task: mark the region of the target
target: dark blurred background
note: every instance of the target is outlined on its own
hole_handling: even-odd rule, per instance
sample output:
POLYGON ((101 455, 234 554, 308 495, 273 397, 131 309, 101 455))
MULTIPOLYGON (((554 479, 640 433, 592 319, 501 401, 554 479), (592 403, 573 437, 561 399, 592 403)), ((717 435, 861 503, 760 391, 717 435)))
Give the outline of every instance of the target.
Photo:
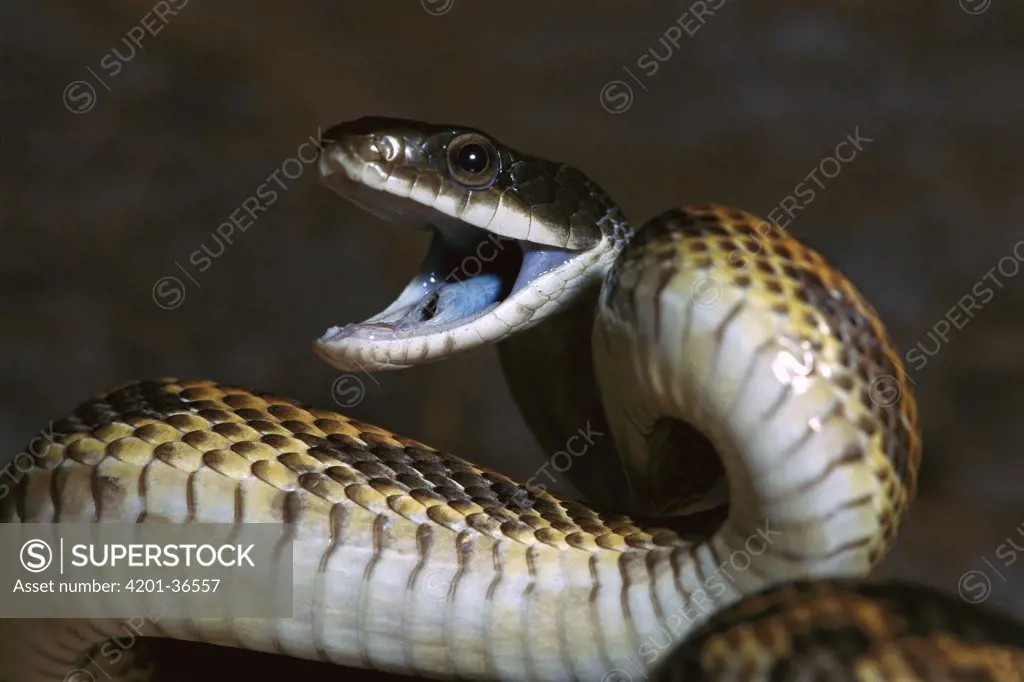
POLYGON ((1024 561, 1009 565, 995 553, 1024 521, 1020 446, 1024 441, 1023 277, 1015 277, 1013 246, 1024 237, 1024 88, 1024 9, 1014 0, 867 2, 725 2, 701 23, 689 2, 526 3, 443 0, 245 2, 222 0, 35 2, 6 0, 0 4, 2 248, 0 252, 0 450, 13 457, 37 431, 96 391, 131 378, 162 376, 214 379, 277 392, 348 413, 523 478, 546 459, 525 428, 507 392, 493 348, 398 373, 356 377, 366 389, 357 401, 350 389, 358 386, 314 357, 309 342, 331 325, 362 319, 384 307, 416 271, 427 237, 388 225, 351 208, 317 183, 314 165, 284 164, 309 137, 337 122, 370 114, 464 123, 485 129, 512 146, 577 165, 608 190, 636 223, 674 205, 715 201, 767 214, 855 129, 871 140, 787 227, 835 261, 873 301, 905 353, 920 343, 931 352, 924 367, 907 367, 918 389, 926 452, 918 500, 882 575, 916 579, 955 594, 965 571, 982 571, 992 584, 990 602, 1024 615, 1024 561), (278 199, 203 272, 190 259, 220 224, 279 169, 278 199), (999 264, 992 299, 950 329, 936 351, 935 326, 999 264), (651 75, 649 48, 663 57, 651 75), (669 30, 679 45, 659 42, 669 30))

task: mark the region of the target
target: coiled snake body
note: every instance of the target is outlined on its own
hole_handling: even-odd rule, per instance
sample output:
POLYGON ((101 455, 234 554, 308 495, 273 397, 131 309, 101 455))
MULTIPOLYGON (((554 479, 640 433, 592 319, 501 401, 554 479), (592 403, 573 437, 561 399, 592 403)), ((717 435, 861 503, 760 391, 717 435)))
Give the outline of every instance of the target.
MULTIPOLYGON (((370 117, 332 128, 319 165, 325 182, 345 198, 390 221, 433 229, 434 239, 421 271, 390 307, 363 323, 330 329, 314 346, 336 368, 378 370, 407 367, 498 341, 510 387, 543 447, 571 459, 570 475, 594 507, 525 485, 381 428, 282 398, 206 381, 158 380, 132 383, 94 397, 54 427, 55 441, 0 505, 2 521, 291 522, 318 551, 293 557, 295 616, 289 620, 161 620, 152 634, 435 678, 495 680, 1023 679, 1024 637, 1016 624, 923 588, 858 582, 886 553, 914 493, 921 449, 914 400, 895 347, 868 302, 832 265, 788 233, 746 212, 713 205, 669 210, 634 232, 612 200, 579 170, 515 151, 476 129, 370 117), (584 455, 569 440, 578 434, 587 441, 584 455)), ((71 669, 89 670, 88 652, 117 632, 117 620, 4 620, 0 625, 0 678, 28 682, 64 680, 71 669)), ((119 674, 138 680, 149 674, 127 655, 119 674)))

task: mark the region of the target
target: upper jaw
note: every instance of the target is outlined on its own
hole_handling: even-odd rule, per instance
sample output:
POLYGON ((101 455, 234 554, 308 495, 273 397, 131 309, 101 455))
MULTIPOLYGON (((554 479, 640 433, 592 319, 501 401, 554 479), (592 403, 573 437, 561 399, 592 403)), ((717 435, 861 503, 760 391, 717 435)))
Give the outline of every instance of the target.
POLYGON ((501 157, 501 168, 490 187, 472 189, 454 181, 449 175, 444 144, 454 135, 479 131, 441 126, 417 126, 400 120, 391 127, 372 128, 391 119, 362 119, 329 129, 325 136, 329 142, 322 150, 319 167, 322 182, 338 194, 383 219, 401 224, 432 223, 445 217, 512 239, 579 252, 597 247, 605 235, 595 221, 606 206, 591 193, 597 188, 580 172, 568 166, 523 154, 495 142, 497 156, 501 157))

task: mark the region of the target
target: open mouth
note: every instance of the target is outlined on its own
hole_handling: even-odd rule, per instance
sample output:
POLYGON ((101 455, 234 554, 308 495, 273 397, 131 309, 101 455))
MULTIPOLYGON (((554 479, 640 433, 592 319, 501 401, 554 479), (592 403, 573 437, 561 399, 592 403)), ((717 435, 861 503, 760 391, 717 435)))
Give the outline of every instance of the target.
POLYGON ((365 321, 332 328, 321 337, 321 342, 336 343, 354 336, 380 340, 408 338, 423 334, 434 334, 469 324, 506 304, 514 304, 523 292, 547 273, 564 265, 581 253, 501 236, 475 227, 452 222, 440 227, 430 226, 434 233, 428 252, 418 273, 390 306, 365 321))

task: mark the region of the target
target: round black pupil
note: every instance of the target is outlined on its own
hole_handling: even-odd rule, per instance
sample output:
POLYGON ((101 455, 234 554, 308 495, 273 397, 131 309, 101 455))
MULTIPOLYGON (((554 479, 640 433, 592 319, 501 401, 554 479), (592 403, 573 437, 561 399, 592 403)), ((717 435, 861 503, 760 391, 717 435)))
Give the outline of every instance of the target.
POLYGON ((457 157, 460 167, 467 172, 472 173, 482 173, 488 166, 488 156, 487 152, 481 145, 473 143, 463 146, 458 152, 457 157))

